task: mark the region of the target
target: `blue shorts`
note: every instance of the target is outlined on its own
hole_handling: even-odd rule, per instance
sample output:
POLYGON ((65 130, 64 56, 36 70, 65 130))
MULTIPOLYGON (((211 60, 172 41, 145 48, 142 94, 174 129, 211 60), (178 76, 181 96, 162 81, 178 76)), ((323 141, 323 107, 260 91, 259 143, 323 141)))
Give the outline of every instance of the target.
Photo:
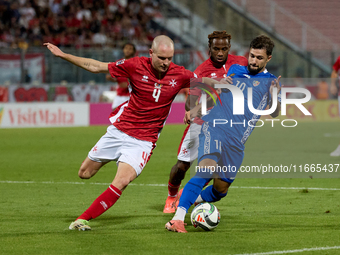
POLYGON ((204 159, 208 158, 217 162, 217 167, 210 169, 199 169, 200 173, 197 173, 198 176, 206 178, 211 178, 214 173, 218 174, 218 178, 219 178, 226 182, 231 183, 233 182, 236 176, 237 172, 241 165, 243 160, 244 154, 244 150, 237 146, 237 142, 235 138, 226 136, 225 133, 216 132, 216 129, 210 127, 207 121, 202 126, 201 132, 199 136, 198 160, 198 164, 204 159))

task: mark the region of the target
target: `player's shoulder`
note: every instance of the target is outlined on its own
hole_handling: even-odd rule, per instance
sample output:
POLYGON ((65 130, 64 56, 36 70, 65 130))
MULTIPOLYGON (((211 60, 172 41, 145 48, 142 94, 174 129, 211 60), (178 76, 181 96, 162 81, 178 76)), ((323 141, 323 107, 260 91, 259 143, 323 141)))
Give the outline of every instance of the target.
POLYGON ((120 59, 113 63, 111 63, 117 65, 115 66, 124 65, 135 65, 139 63, 140 61, 140 57, 137 56, 129 59, 120 59))
POLYGON ((340 64, 340 55, 339 55, 335 62, 335 63, 340 64))
POLYGON ((213 65, 212 64, 212 62, 210 58, 207 59, 199 65, 196 69, 197 71, 197 69, 201 69, 207 66, 213 65))
POLYGON ((247 65, 248 61, 244 56, 241 56, 229 54, 228 57, 227 63, 228 61, 232 66, 232 64, 236 64, 243 65, 241 66, 247 65))
POLYGON ((260 72, 261 76, 263 76, 269 78, 277 79, 277 78, 274 74, 270 73, 266 68, 261 74, 260 72))
POLYGON ((247 71, 247 67, 243 65, 238 64, 234 64, 230 66, 229 71, 230 72, 239 72, 243 73, 247 71))
POLYGON ((179 75, 185 75, 189 73, 193 73, 191 71, 186 69, 184 66, 180 66, 172 62, 170 65, 169 70, 170 73, 173 73, 179 75))
POLYGON ((144 56, 138 57, 140 56, 136 56, 134 57, 129 59, 129 61, 130 61, 134 63, 146 63, 151 59, 149 58, 144 56))

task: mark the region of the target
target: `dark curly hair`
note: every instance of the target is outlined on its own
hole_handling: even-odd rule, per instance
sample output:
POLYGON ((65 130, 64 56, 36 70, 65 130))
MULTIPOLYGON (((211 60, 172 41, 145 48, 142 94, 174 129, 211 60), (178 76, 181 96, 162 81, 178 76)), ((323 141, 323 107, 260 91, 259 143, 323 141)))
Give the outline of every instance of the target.
POLYGON ((228 42, 230 45, 231 35, 229 34, 225 31, 214 31, 214 32, 208 35, 209 43, 209 47, 210 49, 213 39, 228 39, 228 42))
POLYGON ((259 35, 251 41, 250 46, 250 50, 251 48, 256 49, 265 49, 266 51, 267 56, 271 56, 272 54, 273 49, 275 45, 274 43, 268 36, 264 35, 259 35))

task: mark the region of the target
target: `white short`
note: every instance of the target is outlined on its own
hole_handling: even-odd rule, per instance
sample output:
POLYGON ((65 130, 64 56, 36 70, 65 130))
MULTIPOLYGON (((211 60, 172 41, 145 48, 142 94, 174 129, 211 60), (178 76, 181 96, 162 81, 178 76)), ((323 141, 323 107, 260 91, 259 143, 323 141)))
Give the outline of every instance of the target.
POLYGON ((129 96, 116 96, 113 101, 112 105, 112 109, 114 109, 120 105, 121 104, 128 100, 129 100, 129 96))
POLYGON ((201 130, 201 125, 194 123, 190 124, 190 125, 188 129, 186 129, 183 135, 182 140, 179 147, 178 154, 178 160, 184 161, 187 162, 191 162, 195 160, 198 156, 199 139, 199 135, 201 130))
POLYGON ((128 164, 132 166, 135 170, 138 176, 142 171, 149 159, 155 146, 155 144, 151 142, 140 140, 130 136, 119 130, 115 126, 111 125, 107 128, 107 133, 100 138, 100 139, 87 155, 92 160, 98 162, 102 162, 117 161, 117 166, 119 162, 123 162, 128 164))

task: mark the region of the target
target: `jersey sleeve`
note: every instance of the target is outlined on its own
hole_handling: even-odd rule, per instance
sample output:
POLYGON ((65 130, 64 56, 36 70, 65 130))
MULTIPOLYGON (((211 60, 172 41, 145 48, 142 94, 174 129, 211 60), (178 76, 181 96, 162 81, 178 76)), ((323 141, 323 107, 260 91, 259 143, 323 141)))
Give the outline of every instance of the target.
POLYGON ((129 59, 127 60, 123 59, 116 62, 110 62, 108 66, 110 75, 113 77, 117 77, 130 78, 131 74, 134 72, 136 64, 138 60, 136 56, 135 58, 129 59))
POLYGON ((337 72, 338 72, 340 68, 340 57, 338 57, 338 58, 335 63, 334 62, 333 69, 337 72))
POLYGON ((200 67, 200 66, 196 68, 194 72, 197 76, 199 78, 203 77, 202 76, 202 69, 200 67))
POLYGON ((190 71, 185 69, 184 74, 184 80, 183 78, 182 88, 189 88, 191 84, 191 80, 192 82, 193 80, 198 78, 198 75, 197 77, 196 73, 190 71))
POLYGON ((227 76, 229 76, 233 73, 234 69, 234 65, 230 66, 230 67, 227 73, 227 76))
POLYGON ((122 77, 117 77, 117 82, 119 83, 123 83, 124 82, 129 83, 129 82, 128 78, 122 77))

